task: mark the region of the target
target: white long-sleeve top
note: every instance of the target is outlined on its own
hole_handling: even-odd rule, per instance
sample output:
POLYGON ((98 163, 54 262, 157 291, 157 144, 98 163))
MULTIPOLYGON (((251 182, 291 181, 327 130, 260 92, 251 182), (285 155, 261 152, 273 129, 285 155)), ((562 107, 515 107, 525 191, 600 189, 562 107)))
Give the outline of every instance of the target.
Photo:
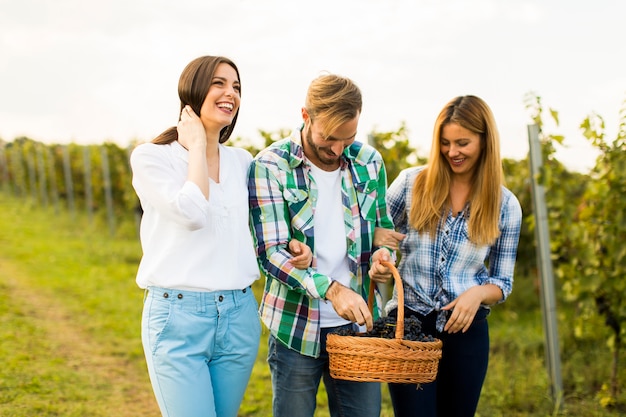
POLYGON ((208 202, 195 182, 187 181, 188 165, 188 151, 176 141, 166 145, 144 143, 134 149, 130 158, 133 175, 132 183, 144 211, 140 228, 140 237, 143 254, 138 270, 136 281, 140 288, 151 286, 199 291, 242 289, 252 284, 260 276, 249 225, 249 212, 247 182, 247 173, 252 157, 249 152, 243 149, 219 145, 220 159, 219 184, 211 180, 208 202))

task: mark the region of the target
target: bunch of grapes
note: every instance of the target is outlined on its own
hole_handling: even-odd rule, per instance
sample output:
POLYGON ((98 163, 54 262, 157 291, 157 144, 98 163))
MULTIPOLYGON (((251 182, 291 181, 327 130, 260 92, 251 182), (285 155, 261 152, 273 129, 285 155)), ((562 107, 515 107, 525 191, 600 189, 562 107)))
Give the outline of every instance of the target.
POLYGON ((356 331, 350 328, 342 328, 332 332, 332 334, 336 334, 340 336, 355 336, 357 335, 356 331))
MULTIPOLYGON (((378 319, 374 322, 372 330, 358 335, 365 337, 376 337, 390 339, 395 338, 396 325, 397 321, 395 317, 387 316, 378 319)), ((404 319, 404 335, 403 339, 408 341, 429 342, 434 342, 435 338, 431 335, 427 335, 422 332, 421 321, 416 317, 412 316, 404 319)), ((342 336, 354 336, 358 334, 353 330, 344 328, 337 331, 334 333, 342 336)))
MULTIPOLYGON (((380 318, 375 321, 372 330, 368 332, 363 336, 368 337, 377 337, 389 339, 393 339, 395 337, 396 325, 396 317, 385 316, 380 318)), ((421 330, 421 323, 419 323, 420 328, 421 330)))

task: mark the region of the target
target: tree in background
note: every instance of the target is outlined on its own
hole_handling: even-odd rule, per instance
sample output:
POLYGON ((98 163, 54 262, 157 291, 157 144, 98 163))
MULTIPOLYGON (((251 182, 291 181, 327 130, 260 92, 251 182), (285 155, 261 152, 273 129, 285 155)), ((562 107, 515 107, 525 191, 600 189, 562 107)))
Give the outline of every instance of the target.
POLYGON ((626 103, 625 101, 620 113, 620 122, 617 137, 611 142, 606 138, 604 121, 599 115, 593 114, 587 117, 580 126, 584 135, 600 153, 591 172, 591 180, 586 188, 582 201, 578 208, 575 235, 571 242, 578 256, 562 267, 561 277, 564 281, 564 291, 567 298, 576 302, 582 313, 578 317, 576 330, 580 333, 591 330, 585 326, 585 317, 591 314, 600 314, 608 328, 607 344, 613 354, 610 386, 604 385, 600 401, 605 405, 611 405, 619 392, 618 373, 618 360, 622 349, 626 320, 626 103))
MULTIPOLYGON (((620 113, 620 123, 617 138, 609 143, 606 138, 604 121, 599 115, 591 114, 580 125, 584 135, 600 153, 589 176, 567 172, 554 156, 556 146, 563 144, 563 136, 544 134, 543 109, 540 97, 529 94, 527 107, 531 110, 533 121, 539 125, 544 161, 540 181, 546 188, 552 253, 556 276, 561 280, 564 300, 572 304, 577 312, 573 319, 575 324, 571 329, 578 340, 589 338, 593 340, 604 339, 613 356, 610 384, 604 384, 598 394, 602 406, 613 406, 619 392, 618 365, 626 320, 626 210, 626 101, 620 113), (597 327, 598 319, 604 322, 607 327, 597 327)), ((558 126, 558 112, 550 110, 551 117, 558 126)), ((568 352, 573 354, 575 347, 568 352)))
POLYGON ((411 166, 426 164, 427 159, 418 155, 417 150, 410 145, 409 133, 404 122, 400 127, 397 131, 383 132, 372 131, 368 136, 368 142, 380 152, 384 160, 387 174, 388 185, 399 175, 400 171, 411 166))

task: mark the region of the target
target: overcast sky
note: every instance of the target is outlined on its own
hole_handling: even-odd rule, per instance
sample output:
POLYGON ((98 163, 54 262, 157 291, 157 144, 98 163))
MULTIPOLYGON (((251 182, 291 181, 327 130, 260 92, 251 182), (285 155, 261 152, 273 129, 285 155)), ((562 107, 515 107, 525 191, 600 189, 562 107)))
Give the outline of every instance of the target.
POLYGON ((585 170, 593 164, 594 154, 577 127, 593 111, 605 117, 609 139, 615 138, 619 110, 626 97, 626 37, 623 30, 626 2, 610 0, 581 1, 573 0, 319 0, 312 2, 292 0, 19 0, 0 0, 0 137, 8 142, 21 135, 47 143, 102 143, 109 140, 125 146, 135 139, 146 142, 177 121, 179 102, 176 83, 187 62, 201 55, 226 55, 235 61, 240 69, 243 93, 240 114, 234 135, 258 142, 258 130, 273 131, 294 126, 300 121, 300 111, 309 82, 324 70, 350 76, 363 90, 364 106, 358 137, 363 141, 370 131, 395 131, 405 122, 413 144, 425 157, 429 149, 434 119, 444 104, 456 95, 473 94, 482 97, 492 107, 501 133, 503 156, 522 159, 528 151, 527 126, 530 121, 523 99, 531 91, 542 97, 544 105, 560 112, 561 127, 548 126, 548 131, 565 135, 568 148, 559 152, 559 159, 574 169, 585 170))

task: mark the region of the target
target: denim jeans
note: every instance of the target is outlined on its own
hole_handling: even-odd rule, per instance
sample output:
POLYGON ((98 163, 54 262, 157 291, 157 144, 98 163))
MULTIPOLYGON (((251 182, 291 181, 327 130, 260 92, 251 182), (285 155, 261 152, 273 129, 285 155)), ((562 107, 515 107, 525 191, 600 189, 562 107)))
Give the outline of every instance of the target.
POLYGON ((169 417, 236 417, 258 353, 261 327, 257 311, 257 303, 251 289, 210 292, 187 291, 150 287, 144 306, 142 320, 142 340, 152 386, 162 414, 169 417))
POLYGON ((330 417, 379 417, 381 408, 381 388, 380 383, 368 382, 355 382, 330 378, 328 356, 326 349, 326 337, 328 333, 339 328, 324 328, 321 333, 321 353, 319 359, 303 355, 287 347, 270 335, 268 341, 268 362, 271 374, 273 391, 273 417, 313 417, 316 406, 316 396, 322 377, 327 391, 330 417))
MULTIPOLYGON (((389 389, 394 411, 395 417, 410 417, 414 416, 425 417, 470 417, 474 416, 479 400, 481 391, 488 367, 489 347, 489 334, 487 317, 489 313, 489 309, 481 308, 477 313, 471 326, 465 334, 461 332, 450 334, 446 332, 438 333, 435 328, 436 320, 436 313, 431 313, 426 317, 405 308, 405 318, 413 315, 419 318, 422 323, 422 330, 426 333, 441 339, 443 344, 442 357, 439 363, 437 378, 434 382, 423 384, 418 388, 415 384, 389 384, 389 389)), ((395 310, 389 314, 395 316, 395 310)))

